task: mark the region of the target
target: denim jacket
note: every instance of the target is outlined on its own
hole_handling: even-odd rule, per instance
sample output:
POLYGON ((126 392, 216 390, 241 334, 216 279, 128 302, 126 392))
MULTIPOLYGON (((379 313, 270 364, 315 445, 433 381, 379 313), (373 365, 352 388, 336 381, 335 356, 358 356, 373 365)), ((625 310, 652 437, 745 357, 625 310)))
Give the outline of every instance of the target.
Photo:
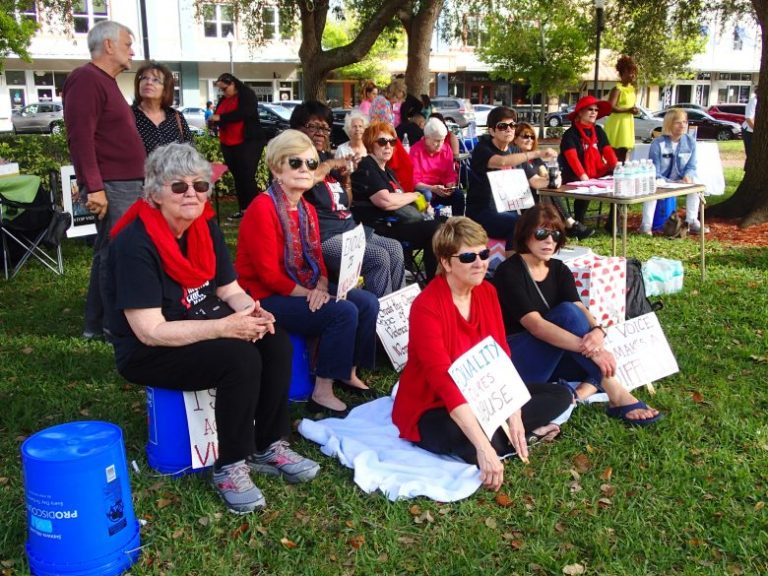
POLYGON ((687 176, 695 180, 697 167, 696 152, 696 143, 694 138, 687 134, 683 134, 674 153, 669 135, 660 136, 652 141, 648 156, 655 165, 657 178, 663 178, 669 181, 678 181, 687 176))

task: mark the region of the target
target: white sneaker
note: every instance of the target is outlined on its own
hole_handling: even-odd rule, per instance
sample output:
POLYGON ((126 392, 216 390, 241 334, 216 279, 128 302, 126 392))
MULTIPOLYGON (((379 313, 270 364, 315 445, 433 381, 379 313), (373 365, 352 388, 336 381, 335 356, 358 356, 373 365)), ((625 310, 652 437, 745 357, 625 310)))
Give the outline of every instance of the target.
MULTIPOLYGON (((701 233, 702 229, 700 221, 698 219, 688 223, 688 230, 690 234, 697 234, 701 233)), ((704 235, 710 232, 710 228, 705 226, 703 231, 704 235)))

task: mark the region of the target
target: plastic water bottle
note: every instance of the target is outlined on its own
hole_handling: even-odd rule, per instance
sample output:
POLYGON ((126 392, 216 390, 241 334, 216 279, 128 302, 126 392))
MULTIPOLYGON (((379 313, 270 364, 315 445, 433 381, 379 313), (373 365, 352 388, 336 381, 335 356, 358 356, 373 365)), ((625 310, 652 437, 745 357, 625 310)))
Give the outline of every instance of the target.
POLYGON ((406 151, 409 152, 410 150, 410 145, 409 140, 407 132, 405 135, 404 133, 402 140, 402 144, 406 151))
POLYGON ((642 194, 642 176, 640 164, 637 160, 632 160, 633 170, 633 195, 638 196, 642 194))
POLYGON ((649 194, 648 169, 647 160, 643 159, 640 162, 640 194, 644 196, 649 194))
POLYGON ((654 164, 649 158, 648 163, 648 168, 649 190, 649 194, 654 194, 656 191, 656 169, 654 164))
POLYGON ((621 197, 625 193, 624 189, 626 188, 625 183, 625 171, 622 162, 618 162, 615 167, 613 172, 614 186, 614 195, 621 197))

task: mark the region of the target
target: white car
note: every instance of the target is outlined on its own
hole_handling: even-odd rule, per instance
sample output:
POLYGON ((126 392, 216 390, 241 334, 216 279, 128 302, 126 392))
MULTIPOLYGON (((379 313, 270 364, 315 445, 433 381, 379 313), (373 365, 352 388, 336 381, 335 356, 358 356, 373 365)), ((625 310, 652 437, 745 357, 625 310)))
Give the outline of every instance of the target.
MULTIPOLYGON (((650 142, 654 137, 653 130, 661 130, 663 119, 654 116, 652 112, 638 105, 638 113, 634 117, 634 121, 635 139, 645 142, 650 142)), ((597 124, 604 126, 607 116, 597 120, 597 124)))
POLYGON ((488 113, 496 107, 496 106, 485 104, 474 104, 473 106, 475 114, 476 122, 476 126, 487 126, 487 119, 488 113))

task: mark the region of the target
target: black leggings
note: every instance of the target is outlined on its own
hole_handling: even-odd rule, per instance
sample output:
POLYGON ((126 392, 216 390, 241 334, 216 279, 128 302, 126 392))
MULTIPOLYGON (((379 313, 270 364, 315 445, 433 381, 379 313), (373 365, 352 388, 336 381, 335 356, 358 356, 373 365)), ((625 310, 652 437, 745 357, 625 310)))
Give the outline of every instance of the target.
POLYGON ((258 192, 255 179, 258 165, 265 143, 260 139, 245 140, 242 144, 231 146, 221 144, 221 150, 226 164, 233 177, 240 212, 245 211, 258 192))
POLYGON ((218 465, 223 466, 243 459, 255 451, 264 449, 276 440, 287 437, 289 433, 288 394, 291 377, 292 347, 287 331, 277 329, 274 335, 267 335, 255 344, 235 339, 215 339, 178 347, 141 347, 134 352, 120 372, 128 381, 145 386, 188 391, 216 388, 215 413, 219 447, 218 465))
MULTIPOLYGON (((433 453, 457 456, 468 463, 477 465, 476 449, 445 408, 435 408, 424 413, 419 420, 418 427, 421 438, 417 445, 433 453)), ((526 384, 532 398, 522 407, 522 419, 526 434, 549 423, 567 409, 572 402, 572 395, 564 385, 548 384, 526 384)), ((492 437, 491 443, 499 456, 510 454, 513 449, 504 431, 499 427, 492 437)))

